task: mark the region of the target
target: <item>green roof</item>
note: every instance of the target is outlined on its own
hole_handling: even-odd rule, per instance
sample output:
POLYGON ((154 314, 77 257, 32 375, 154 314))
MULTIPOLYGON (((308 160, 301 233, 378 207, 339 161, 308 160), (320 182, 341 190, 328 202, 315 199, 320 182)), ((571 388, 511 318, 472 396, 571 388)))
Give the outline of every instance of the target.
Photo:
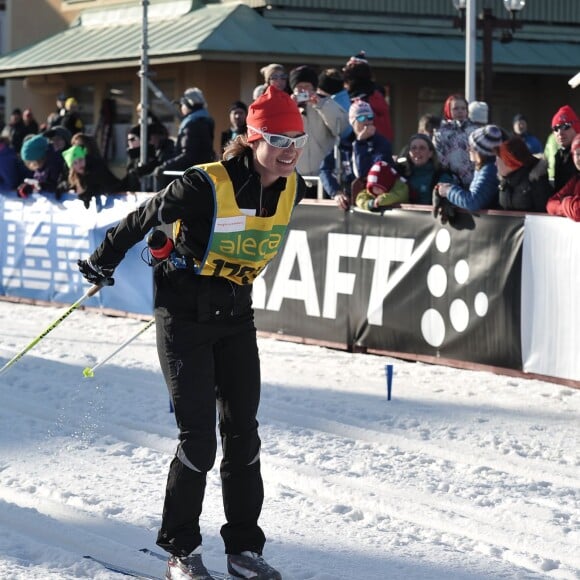
MULTIPOLYGON (((316 30, 276 27, 247 5, 235 3, 211 4, 195 8, 190 0, 177 0, 160 6, 166 9, 153 12, 148 20, 148 57, 151 64, 203 59, 239 61, 262 61, 283 60, 289 62, 319 64, 338 64, 364 49, 372 60, 374 67, 456 69, 464 66, 464 38, 450 30, 450 36, 316 30), (172 13, 169 6, 176 8, 172 13)), ((141 6, 118 9, 85 11, 71 27, 37 43, 0 57, 0 78, 16 78, 35 75, 137 66, 140 60, 142 37, 141 6)), ((493 51, 494 69, 526 73, 534 72, 568 74, 577 72, 580 59, 580 44, 557 42, 535 42, 516 39, 510 44, 494 43, 493 51)), ((480 45, 477 60, 481 61, 480 45)))

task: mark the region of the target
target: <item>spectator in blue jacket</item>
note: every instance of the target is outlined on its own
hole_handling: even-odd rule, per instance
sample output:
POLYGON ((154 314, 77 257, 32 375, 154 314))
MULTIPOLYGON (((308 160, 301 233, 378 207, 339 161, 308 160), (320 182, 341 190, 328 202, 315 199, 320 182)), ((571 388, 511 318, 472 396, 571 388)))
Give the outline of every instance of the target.
POLYGON ((384 161, 393 165, 392 148, 390 141, 376 131, 374 114, 370 104, 361 99, 356 99, 349 108, 349 122, 353 129, 353 133, 340 141, 338 157, 333 149, 328 153, 321 164, 319 173, 324 189, 328 196, 336 201, 338 206, 344 209, 349 209, 351 198, 350 191, 352 182, 356 179, 360 179, 364 185, 368 173, 373 164, 378 161, 384 161), (340 163, 337 167, 336 158, 340 157, 340 163))
POLYGON ((514 135, 523 139, 528 148, 533 155, 539 155, 543 153, 544 147, 538 138, 530 133, 529 134, 527 119, 523 114, 519 113, 514 116, 512 124, 514 135))
POLYGON ((458 207, 472 211, 499 208, 499 181, 495 162, 498 149, 502 142, 508 137, 504 131, 495 125, 487 125, 472 132, 469 136, 469 149, 470 159, 475 165, 474 177, 468 189, 464 189, 460 186, 441 182, 437 184, 437 192, 441 198, 447 198, 449 202, 458 207))

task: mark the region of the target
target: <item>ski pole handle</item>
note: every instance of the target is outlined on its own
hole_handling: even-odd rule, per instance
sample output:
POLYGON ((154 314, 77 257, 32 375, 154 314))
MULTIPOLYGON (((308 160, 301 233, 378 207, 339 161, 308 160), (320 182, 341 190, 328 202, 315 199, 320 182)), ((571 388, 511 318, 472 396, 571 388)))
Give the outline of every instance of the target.
POLYGON ((0 370, 0 375, 4 373, 24 356, 28 352, 65 319, 85 301, 96 294, 101 289, 102 285, 93 285, 75 302, 60 316, 48 326, 23 349, 5 364, 0 370))

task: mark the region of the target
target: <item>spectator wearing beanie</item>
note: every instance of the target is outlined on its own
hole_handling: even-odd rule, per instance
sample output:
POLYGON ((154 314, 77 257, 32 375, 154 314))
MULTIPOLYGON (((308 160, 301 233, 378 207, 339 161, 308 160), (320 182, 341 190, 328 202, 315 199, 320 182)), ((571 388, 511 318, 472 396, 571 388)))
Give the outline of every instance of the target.
POLYGON ((500 178, 499 193, 499 204, 502 209, 507 210, 538 212, 545 212, 547 200, 553 193, 548 177, 547 162, 532 155, 523 139, 515 135, 502 143, 498 149, 496 162, 500 178))
POLYGON ((539 139, 529 132, 527 119, 524 114, 518 113, 513 118, 512 122, 513 134, 523 139, 531 153, 535 155, 541 155, 543 152, 543 146, 539 139))
POLYGON ((468 116, 472 123, 479 127, 489 124, 488 123, 489 108, 486 102, 480 101, 474 101, 468 104, 468 116))
POLYGON ((351 101, 358 98, 367 101, 371 106, 375 115, 377 131, 390 141, 394 138, 390 115, 390 107, 386 100, 384 91, 374 80, 372 71, 365 53, 366 52, 362 51, 356 55, 351 57, 343 68, 343 74, 346 88, 349 94, 351 101))
POLYGON ((43 132, 44 135, 49 141, 55 151, 62 151, 70 146, 72 136, 70 132, 66 128, 62 126, 57 125, 43 132))
POLYGON ((390 142, 376 131, 374 112, 369 103, 361 99, 355 99, 349 109, 349 121, 353 131, 349 136, 341 139, 338 149, 341 164, 337 167, 334 148, 328 152, 320 168, 320 177, 326 194, 336 201, 337 205, 343 209, 348 209, 352 198, 351 192, 356 193, 355 189, 363 187, 368 173, 372 165, 378 161, 392 162, 392 148, 390 142))
MULTIPOLYGON (((314 69, 308 66, 301 66, 291 70, 289 77, 292 93, 291 97, 298 106, 303 116, 305 130, 309 137, 308 142, 298 163, 298 172, 304 176, 319 177, 320 167, 326 155, 332 150, 336 140, 348 125, 348 114, 336 101, 329 97, 317 92, 318 82, 318 74, 314 69)), ((316 187, 310 187, 307 197, 316 197, 316 187)))
POLYGON ((498 127, 494 125, 487 125, 473 131, 469 136, 469 150, 470 158, 475 166, 474 176, 469 189, 465 189, 460 186, 441 182, 437 184, 437 194, 442 198, 446 198, 455 206, 472 211, 484 209, 494 209, 498 207, 499 183, 495 161, 498 148, 506 138, 506 134, 498 127))
POLYGON ((93 158, 86 147, 79 145, 73 145, 61 153, 68 169, 68 173, 66 185, 66 190, 70 192, 74 192, 88 210, 90 206, 90 200, 94 197, 118 193, 122 191, 126 191, 123 181, 114 176, 106 167, 106 170, 98 169, 93 158))
POLYGON ((157 544, 169 553, 168 576, 195 566, 197 577, 210 577, 202 561, 200 523, 207 477, 216 457, 216 398, 219 408, 219 433, 223 458, 220 473, 226 521, 221 529, 229 574, 244 568, 247 577, 282 578, 263 558, 253 559, 246 552, 264 553, 266 537, 258 522, 263 505, 264 487, 259 459, 260 441, 257 417, 261 390, 260 361, 252 303, 252 282, 277 254, 294 209, 304 194, 305 185, 295 168, 306 140, 302 115, 288 94, 272 86, 248 107, 248 134, 227 147, 225 160, 191 168, 108 231, 104 240, 88 259, 79 261, 79 269, 89 283, 100 283, 113 277, 114 271, 130 248, 139 242, 155 227, 175 222, 175 261, 165 260, 158 264, 153 275, 159 359, 172 399, 179 432, 177 452, 169 468, 165 501, 157 544))
POLYGON ((355 202, 357 207, 364 210, 373 211, 380 211, 401 203, 405 203, 409 201, 409 189, 405 179, 398 174, 395 168, 385 161, 379 161, 373 165, 368 173, 366 181, 366 188, 359 192, 355 202))
POLYGON ((239 135, 242 135, 246 133, 246 119, 248 110, 246 104, 241 101, 234 101, 229 108, 229 117, 230 127, 225 131, 221 133, 220 143, 222 152, 228 143, 233 140, 239 135))
POLYGON ((565 186, 554 194, 547 202, 547 213, 553 215, 567 217, 577 222, 580 222, 580 134, 573 139, 571 146, 571 150, 576 169, 576 174, 572 176, 565 186))
POLYGON ((554 190, 557 192, 564 187, 571 177, 575 175, 577 170, 571 152, 571 144, 576 134, 580 132, 580 121, 574 110, 570 106, 566 105, 559 109, 552 119, 551 127, 555 137, 558 148, 554 156, 554 190))
POLYGON ((20 197, 24 198, 34 192, 42 192, 57 193, 57 187, 61 173, 64 167, 64 161, 60 152, 56 152, 49 144, 48 139, 42 135, 31 135, 26 137, 22 144, 21 153, 21 157, 26 166, 32 173, 32 181, 22 183, 17 190, 20 197))
POLYGON ((370 167, 377 161, 382 160, 390 163, 392 160, 392 147, 390 141, 377 131, 375 123, 376 117, 369 103, 361 99, 355 99, 349 110, 349 122, 353 129, 353 155, 355 160, 354 167, 354 172, 357 177, 365 179, 370 167))

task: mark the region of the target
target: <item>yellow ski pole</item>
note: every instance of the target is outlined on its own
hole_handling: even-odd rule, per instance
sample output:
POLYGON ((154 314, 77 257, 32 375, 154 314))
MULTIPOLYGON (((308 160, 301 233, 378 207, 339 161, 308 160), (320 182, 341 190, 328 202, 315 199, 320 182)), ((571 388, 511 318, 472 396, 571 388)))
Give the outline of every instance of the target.
POLYGON ((28 352, 65 319, 86 300, 96 294, 101 289, 102 285, 94 285, 86 291, 84 295, 75 302, 61 315, 47 327, 23 349, 8 361, 0 370, 0 375, 4 373, 23 357, 28 352))

